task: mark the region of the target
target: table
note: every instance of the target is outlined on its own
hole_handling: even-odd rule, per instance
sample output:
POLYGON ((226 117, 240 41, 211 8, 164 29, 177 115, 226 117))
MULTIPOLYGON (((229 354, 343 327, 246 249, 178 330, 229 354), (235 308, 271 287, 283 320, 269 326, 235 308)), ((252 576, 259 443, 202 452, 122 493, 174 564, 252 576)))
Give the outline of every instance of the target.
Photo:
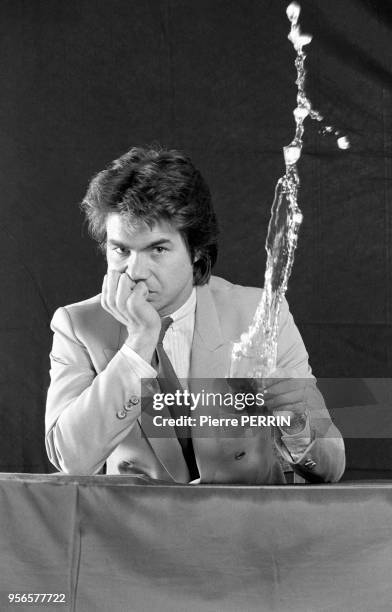
POLYGON ((0 610, 62 610, 84 612, 216 612, 279 611, 317 612, 322 610, 361 611, 392 610, 392 482, 289 486, 239 486, 146 484, 143 480, 127 476, 88 476, 0 474, 0 610), (65 593, 67 604, 36 606, 26 604, 7 605, 8 592, 29 593, 65 593))

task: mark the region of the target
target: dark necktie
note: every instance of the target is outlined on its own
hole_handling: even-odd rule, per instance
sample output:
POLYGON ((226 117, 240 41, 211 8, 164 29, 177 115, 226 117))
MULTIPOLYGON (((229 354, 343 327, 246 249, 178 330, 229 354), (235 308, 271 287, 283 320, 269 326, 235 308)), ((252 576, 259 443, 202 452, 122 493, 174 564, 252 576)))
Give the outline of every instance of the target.
MULTIPOLYGON (((166 331, 174 321, 169 317, 164 317, 161 322, 161 330, 157 345, 152 360, 152 365, 158 372, 157 378, 161 392, 174 394, 178 390, 183 391, 180 383, 168 356, 163 347, 163 341, 166 331)), ((199 473, 196 462, 191 435, 191 430, 189 426, 179 427, 175 425, 175 431, 181 447, 192 480, 199 478, 199 473)), ((189 407, 181 403, 173 406, 168 406, 172 418, 185 417, 189 416, 189 407)))

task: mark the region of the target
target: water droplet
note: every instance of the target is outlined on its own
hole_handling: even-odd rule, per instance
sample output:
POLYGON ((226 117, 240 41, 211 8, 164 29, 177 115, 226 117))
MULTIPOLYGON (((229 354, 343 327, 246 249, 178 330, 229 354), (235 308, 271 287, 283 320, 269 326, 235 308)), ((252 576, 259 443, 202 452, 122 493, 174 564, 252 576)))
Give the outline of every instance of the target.
POLYGON ((310 43, 312 39, 312 36, 308 34, 301 34, 299 38, 297 44, 300 49, 302 49, 302 47, 310 43))
POLYGON ((350 143, 347 137, 345 136, 338 138, 337 143, 338 147, 343 150, 345 150, 349 148, 350 147, 350 143))
POLYGON ((298 146, 293 145, 289 145, 284 147, 283 146, 284 157, 286 165, 292 165, 296 163, 300 157, 301 153, 301 148, 298 146))
POLYGON ((301 120, 305 119, 308 115, 309 114, 309 110, 306 108, 302 106, 299 106, 295 108, 293 112, 295 119, 301 120))
POLYGON ((300 29, 298 25, 292 25, 291 29, 288 35, 288 39, 291 41, 294 46, 296 45, 301 35, 300 29))
POLYGON ((288 18, 292 23, 296 23, 300 14, 301 8, 299 4, 295 2, 293 2, 287 7, 286 12, 288 18))
POLYGON ((303 218, 303 214, 302 213, 298 211, 293 216, 293 222, 298 224, 302 223, 303 218))

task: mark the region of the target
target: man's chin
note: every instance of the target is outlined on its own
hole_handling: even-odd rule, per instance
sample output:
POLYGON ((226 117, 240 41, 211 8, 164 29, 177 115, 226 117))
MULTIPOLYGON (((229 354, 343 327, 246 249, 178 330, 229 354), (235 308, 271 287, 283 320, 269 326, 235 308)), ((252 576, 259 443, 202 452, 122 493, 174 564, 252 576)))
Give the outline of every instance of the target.
POLYGON ((153 292, 149 293, 146 299, 146 301, 152 305, 158 312, 158 314, 160 310, 163 306, 161 302, 157 293, 153 292))
POLYGON ((156 292, 149 292, 148 297, 147 295, 146 301, 150 303, 158 313, 161 318, 168 316, 175 310, 172 303, 166 301, 162 295, 156 292))
POLYGON ((159 299, 157 296, 152 296, 156 298, 154 299, 147 299, 147 300, 154 308, 158 313, 161 318, 168 316, 171 312, 170 307, 159 299))

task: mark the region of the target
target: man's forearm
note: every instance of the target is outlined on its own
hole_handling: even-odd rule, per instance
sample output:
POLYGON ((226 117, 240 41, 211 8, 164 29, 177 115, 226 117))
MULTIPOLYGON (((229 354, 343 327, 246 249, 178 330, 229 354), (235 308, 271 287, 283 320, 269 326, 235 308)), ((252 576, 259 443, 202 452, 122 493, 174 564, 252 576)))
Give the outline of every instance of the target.
POLYGON ((140 414, 140 377, 154 377, 155 371, 139 357, 135 356, 131 349, 124 345, 113 357, 104 370, 97 375, 93 367, 86 348, 75 336, 68 314, 64 308, 59 310, 53 320, 52 327, 55 333, 51 358, 51 383, 48 391, 46 415, 46 443, 49 458, 57 468, 68 473, 83 474, 91 474, 98 471, 108 456, 127 434, 140 414))
POLYGON ((345 449, 342 437, 337 428, 333 425, 321 394, 314 381, 307 391, 307 421, 308 432, 306 429, 293 435, 288 435, 288 431, 276 432, 275 442, 283 458, 291 464, 294 470, 310 482, 337 482, 344 473, 345 465, 345 449))

